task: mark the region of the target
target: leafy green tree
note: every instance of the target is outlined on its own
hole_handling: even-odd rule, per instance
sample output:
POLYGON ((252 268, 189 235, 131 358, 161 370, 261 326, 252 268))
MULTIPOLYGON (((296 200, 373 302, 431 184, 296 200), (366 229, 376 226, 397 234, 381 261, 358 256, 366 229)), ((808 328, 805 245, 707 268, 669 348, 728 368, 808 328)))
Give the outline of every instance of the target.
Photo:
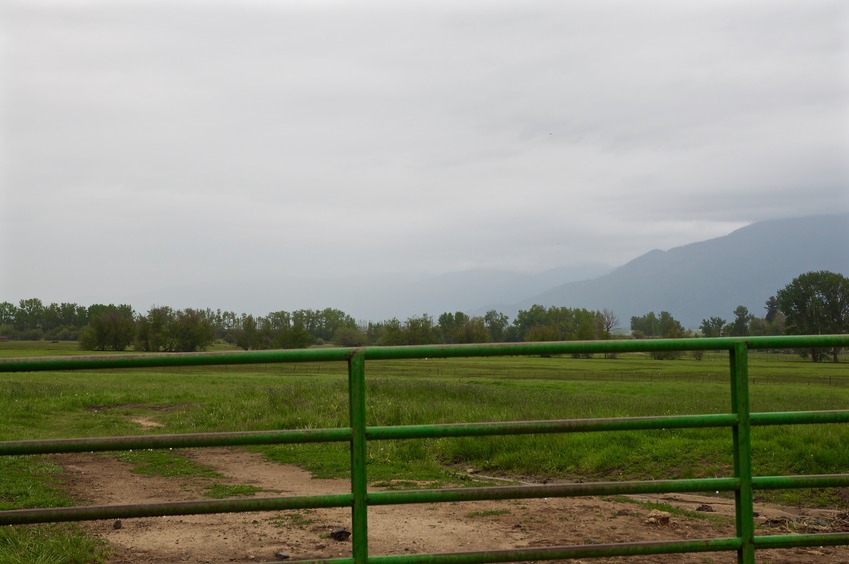
POLYGON ((607 338, 610 335, 605 333, 603 313, 580 308, 571 310, 571 315, 572 325, 565 331, 563 336, 567 340, 595 340, 607 338))
POLYGON ((405 337, 405 344, 410 345, 432 344, 436 341, 435 334, 435 328, 433 323, 433 319, 430 315, 424 314, 420 316, 414 316, 407 319, 404 329, 405 337))
POLYGON ((358 328, 346 326, 340 326, 334 333, 332 341, 335 345, 342 347, 359 347, 365 345, 367 341, 367 335, 358 328))
POLYGON ((375 328, 375 335, 377 338, 376 343, 385 346, 394 346, 406 344, 405 330, 400 321, 396 317, 378 324, 375 328))
POLYGON ((438 328, 434 325, 432 316, 425 314, 419 316, 412 316, 402 323, 396 317, 380 323, 369 323, 367 334, 368 342, 384 346, 412 345, 431 344, 437 342, 438 336, 438 328))
MULTIPOLYGON (((808 334, 812 335, 829 334, 841 334, 849 332, 849 279, 840 274, 827 271, 817 271, 803 274, 797 277, 786 286, 778 291, 775 296, 778 305, 786 320, 786 331, 792 334, 808 334)), ((811 357, 814 362, 820 361, 820 351, 812 348, 811 357)), ((839 349, 835 348, 832 352, 834 362, 838 362, 839 349)))
POLYGON ((661 336, 665 338, 680 338, 685 337, 687 333, 681 323, 677 320, 668 312, 662 310, 660 318, 660 322, 661 336))
POLYGON ((509 325, 509 316, 495 310, 488 310, 483 317, 484 324, 490 336, 490 341, 495 342, 503 342, 507 340, 507 329, 509 325))
POLYGON ((369 321, 366 330, 367 344, 374 345, 383 344, 382 341, 386 332, 386 322, 375 322, 369 321))
POLYGON ((43 329, 43 324, 44 306, 41 300, 37 298, 20 299, 15 319, 15 327, 20 330, 25 330, 43 329))
POLYGON ((769 322, 764 318, 753 317, 749 325, 749 335, 754 336, 762 336, 779 335, 784 334, 784 316, 780 312, 773 318, 773 322, 769 322))
POLYGON ((169 307, 163 306, 161 307, 152 307, 145 316, 139 316, 136 323, 136 348, 141 351, 152 352, 167 352, 176 350, 175 319, 175 312, 169 307))
MULTIPOLYGON (((637 338, 680 338, 688 335, 680 323, 668 312, 662 311, 658 317, 653 311, 643 316, 632 316, 631 323, 632 334, 637 338)), ((651 353, 652 358, 660 360, 665 359, 678 359, 681 355, 681 351, 655 351, 651 353)))
POLYGON ((293 312, 291 316, 291 328, 300 328, 313 336, 313 340, 320 339, 327 341, 331 341, 336 330, 340 327, 357 327, 357 323, 351 316, 340 310, 332 308, 326 308, 322 310, 303 309, 293 312))
POLYGON ((353 317, 338 309, 332 308, 325 308, 318 313, 318 320, 317 325, 311 333, 315 338, 319 338, 327 341, 331 341, 337 330, 342 327, 357 329, 357 324, 353 317))
POLYGON ((534 325, 526 330, 524 334, 524 340, 528 342, 560 341, 560 331, 555 325, 534 325))
POLYGON ((60 312, 59 305, 55 303, 51 303, 43 309, 41 321, 41 326, 45 332, 50 333, 58 330, 62 323, 60 312))
POLYGON ((42 326, 45 332, 45 338, 68 340, 75 339, 79 333, 79 329, 87 324, 86 313, 86 308, 73 303, 52 303, 44 308, 42 326))
POLYGON ((240 327, 240 319, 239 315, 232 311, 222 311, 218 310, 217 315, 217 319, 216 336, 231 344, 235 344, 235 335, 232 333, 240 327))
POLYGON ((79 345, 82 350, 105 350, 124 351, 134 340, 136 333, 134 314, 131 306, 127 305, 118 306, 97 304, 89 307, 89 324, 81 330, 79 345))
POLYGON ((734 312, 735 318, 730 327, 730 332, 731 336, 746 336, 750 334, 750 325, 754 317, 745 306, 739 305, 734 312))
POLYGON ((527 310, 520 310, 508 333, 511 338, 514 334, 519 340, 529 341, 552 340, 566 341, 571 340, 592 340, 608 338, 610 333, 606 328, 606 323, 619 324, 613 315, 606 321, 603 312, 589 310, 582 308, 572 308, 553 306, 546 308, 535 303, 527 310))
POLYGON ((296 326, 287 331, 278 333, 274 338, 273 342, 275 348, 282 348, 293 349, 306 348, 315 343, 316 340, 314 336, 302 327, 296 326))
POLYGON ((292 327, 293 323, 292 315, 286 311, 276 311, 268 314, 266 317, 269 321, 271 330, 274 331, 288 330, 292 327))
POLYGON ((485 343, 491 341, 491 337, 483 318, 476 316, 467 319, 459 329, 455 337, 457 343, 485 343))
POLYGON ((0 325, 5 326, 13 326, 16 320, 17 312, 17 307, 10 302, 6 301, 0 303, 0 325))
POLYGON ((236 345, 246 350, 284 349, 305 348, 315 343, 316 339, 314 335, 307 330, 305 326, 318 327, 318 320, 321 312, 310 310, 299 310, 292 313, 281 311, 273 312, 264 317, 256 317, 244 314, 237 320, 229 320, 225 323, 233 328, 228 330, 228 339, 236 345))
POLYGON ((765 308, 767 311, 765 318, 768 323, 773 323, 777 316, 781 314, 780 306, 779 306, 777 298, 774 296, 772 296, 766 301, 765 308))
POLYGON ((484 317, 471 317, 464 313, 459 311, 452 314, 447 312, 440 315, 438 319, 437 331, 442 337, 441 342, 446 343, 480 343, 489 342, 493 339, 484 317))
POLYGON ((538 304, 534 304, 528 309, 519 311, 513 323, 515 329, 514 333, 517 340, 522 341, 527 341, 531 340, 526 335, 535 327, 542 327, 550 324, 550 319, 545 307, 538 304))
POLYGON ((723 330, 727 324, 726 320, 719 317, 714 316, 707 319, 703 319, 699 328, 704 337, 719 337, 723 335, 723 330))
POLYGON ((630 327, 633 335, 637 338, 643 338, 660 337, 661 335, 660 323, 655 313, 653 311, 641 316, 632 316, 630 322, 630 327))
POLYGON ((239 326, 233 330, 234 343, 239 347, 245 350, 255 350, 261 348, 260 344, 258 324, 256 318, 252 315, 243 315, 239 322, 239 326))
POLYGON ((437 318, 438 329, 442 337, 442 342, 449 344, 454 343, 460 343, 464 342, 461 335, 464 324, 469 321, 469 316, 462 312, 458 311, 454 313, 444 312, 437 318))
POLYGON ((631 321, 631 328, 634 335, 639 338, 680 338, 685 334, 685 330, 679 321, 675 320, 673 316, 668 312, 662 311, 659 317, 653 311, 643 316, 632 316, 631 321))
POLYGON ((175 350, 181 352, 187 352, 202 351, 207 349, 214 339, 214 323, 201 311, 188 308, 186 310, 177 312, 174 321, 175 350))

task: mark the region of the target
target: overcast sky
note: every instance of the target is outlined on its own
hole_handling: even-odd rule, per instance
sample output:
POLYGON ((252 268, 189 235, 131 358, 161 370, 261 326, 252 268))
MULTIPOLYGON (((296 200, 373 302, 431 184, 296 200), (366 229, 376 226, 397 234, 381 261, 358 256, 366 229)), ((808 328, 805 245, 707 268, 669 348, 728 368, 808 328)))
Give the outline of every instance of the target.
MULTIPOLYGON (((36 297, 48 302, 122 301, 159 288, 216 278, 358 275, 376 273, 425 275, 474 268, 538 270, 591 261, 618 265, 647 252, 720 236, 755 221, 849 210, 849 2, 810 0, 570 1, 194 1, 0 0, 0 301, 36 297)), ((300 307, 291 295, 287 307, 300 307)))

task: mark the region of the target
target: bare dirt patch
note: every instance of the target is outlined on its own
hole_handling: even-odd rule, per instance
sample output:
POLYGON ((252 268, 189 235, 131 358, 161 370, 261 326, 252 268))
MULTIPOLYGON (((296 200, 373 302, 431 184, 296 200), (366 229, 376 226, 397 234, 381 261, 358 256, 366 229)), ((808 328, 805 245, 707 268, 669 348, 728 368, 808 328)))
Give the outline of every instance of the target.
POLYGON ((144 428, 151 428, 164 427, 163 424, 147 416, 137 417, 129 419, 133 422, 144 428))
MULTIPOLYGON (((558 498, 380 507, 369 509, 369 546, 371 555, 472 551, 636 541, 707 538, 734 535, 734 501, 726 498, 681 494, 629 497, 629 501, 594 498, 558 498), (662 514, 639 502, 662 503, 688 511, 710 514, 703 519, 677 514, 662 514)), ((320 559, 351 556, 351 540, 335 541, 329 533, 337 527, 351 529, 350 509, 329 509, 134 519, 86 523, 88 530, 106 540, 113 551, 109 563, 152 562, 279 562, 282 555, 292 559, 320 559)), ((135 474, 128 465, 108 455, 68 455, 56 457, 66 468, 68 489, 84 503, 94 505, 108 505, 202 499, 208 485, 250 486, 260 496, 290 496, 331 494, 349 491, 348 480, 319 480, 296 466, 273 463, 246 449, 214 449, 183 450, 180 454, 218 471, 224 478, 168 478, 135 474)), ((811 510, 766 505, 755 507, 762 530, 776 534, 846 530, 849 526, 849 516, 846 512, 811 510)), ((758 562, 849 563, 849 547, 759 551, 758 562)), ((734 553, 709 553, 640 557, 639 562, 671 564, 681 562, 737 562, 734 553)), ((141 416, 130 419, 143 428, 163 426, 151 416, 141 416)), ((621 558, 587 560, 591 562, 626 562, 621 558)), ((180 406, 158 406, 161 411, 180 406)), ((117 406, 95 406, 95 409, 109 409, 117 406)), ((482 479, 498 480, 502 478, 478 476, 482 479)))
MULTIPOLYGON (((639 504, 595 498, 563 498, 374 507, 369 509, 369 546, 371 555, 469 551, 646 540, 695 539, 734 535, 732 501, 716 497, 673 495, 644 498, 691 510, 711 506, 710 519, 702 519, 672 514, 666 523, 650 520, 651 509, 639 504)), ((153 518, 125 519, 117 529, 113 521, 91 521, 83 526, 108 542, 113 552, 109 563, 222 562, 274 562, 282 552, 292 559, 330 558, 351 555, 351 540, 340 542, 328 537, 331 529, 351 526, 350 509, 329 509, 153 518)), ((212 479, 180 479, 134 474, 129 466, 106 454, 70 454, 55 457, 65 466, 67 487, 83 503, 92 505, 137 503, 200 499, 212 479)), ((268 462, 259 454, 239 449, 214 448, 181 451, 183 455, 216 469, 226 477, 213 479, 217 483, 253 486, 262 490, 257 496, 330 494, 350 491, 349 481, 315 479, 300 468, 268 462)), ((758 562, 849 563, 849 547, 759 551, 758 562)), ((801 517, 820 523, 839 523, 837 512, 808 512, 772 506, 756 508, 761 522, 796 522, 801 517)), ((689 562, 737 562, 732 553, 706 553, 701 554, 642 557, 630 562, 668 563, 689 562)), ((586 560, 590 562, 627 562, 624 558, 586 560)), ((777 527, 775 533, 787 533, 788 529, 777 527)))

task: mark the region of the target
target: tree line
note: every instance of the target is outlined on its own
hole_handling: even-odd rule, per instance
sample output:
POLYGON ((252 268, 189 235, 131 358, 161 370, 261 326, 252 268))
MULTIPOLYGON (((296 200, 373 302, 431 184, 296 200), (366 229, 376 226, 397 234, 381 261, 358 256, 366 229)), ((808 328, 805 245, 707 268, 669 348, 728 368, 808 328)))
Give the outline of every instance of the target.
MULTIPOLYGON (((125 351, 131 347, 138 351, 165 352, 203 351, 218 340, 249 350, 280 348, 301 348, 330 342, 338 346, 397 345, 543 341, 604 340, 620 333, 619 321, 613 311, 536 305, 520 311, 513 320, 493 309, 479 317, 460 312, 446 312, 435 318, 426 314, 401 320, 394 318, 380 322, 358 322, 345 312, 333 308, 272 312, 262 317, 220 310, 178 309, 163 306, 153 307, 145 314, 136 313, 130 305, 97 304, 86 307, 71 303, 45 304, 37 298, 20 300, 17 306, 7 301, 0 303, 0 336, 18 339, 78 340, 81 349, 125 351)), ((697 331, 686 330, 668 311, 652 312, 630 318, 630 335, 634 338, 664 338, 799 334, 836 334, 849 332, 849 279, 837 273, 818 271, 800 275, 766 301, 764 317, 757 317, 741 304, 730 321, 718 316, 703 319, 697 331)), ((821 360, 823 351, 812 350, 812 361, 821 360)), ((676 352, 657 353, 674 357, 676 352)), ((835 363, 839 351, 832 350, 835 363)))

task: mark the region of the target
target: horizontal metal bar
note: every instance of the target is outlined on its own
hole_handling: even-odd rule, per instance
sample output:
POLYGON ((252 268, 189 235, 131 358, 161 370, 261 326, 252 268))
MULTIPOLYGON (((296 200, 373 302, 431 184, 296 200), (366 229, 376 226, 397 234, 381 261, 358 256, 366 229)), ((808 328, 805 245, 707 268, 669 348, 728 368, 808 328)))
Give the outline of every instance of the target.
POLYGON ((186 515, 241 512, 266 511, 315 508, 350 507, 353 499, 352 494, 337 494, 335 495, 255 498, 226 500, 193 501, 145 504, 86 506, 59 508, 24 509, 0 511, 0 525, 10 525, 73 521, 186 515))
POLYGON ((772 412, 750 413, 750 424, 763 426, 768 425, 809 424, 844 423, 849 422, 849 410, 832 410, 830 411, 809 411, 787 412, 772 412))
MULTIPOLYGON (((729 491, 737 488, 740 482, 735 478, 714 478, 710 479, 676 480, 633 482, 604 482, 556 485, 446 489, 434 490, 414 490, 390 492, 371 492, 367 494, 368 505, 392 505, 401 504, 557 497, 646 493, 664 493, 702 491, 729 491)), ((52 522, 141 517, 314 508, 340 507, 351 506, 353 497, 351 493, 319 496, 255 498, 232 500, 194 501, 130 505, 86 506, 59 508, 27 509, 0 511, 0 525, 25 524, 52 522)))
MULTIPOLYGON (((707 414, 700 415, 554 420, 399 426, 376 426, 367 428, 367 439, 372 440, 390 440, 447 437, 480 436, 663 429, 672 428, 702 428, 732 426, 738 422, 735 414, 707 414)), ((0 442, 0 455, 20 455, 141 449, 180 448, 322 442, 343 442, 351 439, 351 428, 320 429, 157 435, 144 435, 113 437, 11 441, 0 442)), ((849 423, 849 410, 842 411, 778 412, 751 414, 752 424, 759 425, 831 423, 849 423)))
POLYGON ((516 343, 481 344, 477 345, 435 345, 391 347, 370 347, 363 349, 366 360, 408 359, 428 357, 437 358, 491 356, 515 356, 549 354, 649 352, 657 351, 718 350, 732 350, 736 343, 743 342, 748 349, 775 349, 820 347, 824 348, 849 346, 849 335, 829 335, 803 336, 788 335, 782 336, 661 339, 516 343))
MULTIPOLYGON (((0 442, 0 455, 26 455, 56 453, 109 451, 132 449, 188 448, 197 447, 284 444, 318 442, 345 442, 351 439, 351 428, 316 429, 155 435, 134 435, 136 436, 10 441, 0 442)), ((642 430, 677 428, 705 428, 731 426, 738 422, 735 414, 707 414, 699 415, 554 420, 399 426, 376 426, 367 428, 367 438, 371 440, 390 440, 447 437, 534 434, 606 431, 642 430)), ((842 423, 849 422, 849 410, 841 411, 778 412, 750 414, 752 423, 758 425, 842 423)))
POLYGON ((805 534, 758 536, 754 537, 754 542, 756 549, 804 547, 817 546, 826 546, 849 545, 849 532, 843 532, 839 533, 805 534))
MULTIPOLYGON (((320 429, 152 435, 140 435, 117 437, 7 441, 0 442, 0 455, 25 455, 58 453, 108 451, 135 449, 188 448, 197 447, 279 444, 318 442, 342 442, 351 440, 351 428, 320 429)), ((402 426, 377 426, 367 428, 367 439, 374 440, 525 434, 678 428, 731 426, 736 423, 737 417, 731 414, 712 414, 708 415, 560 420, 402 426)))
POLYGON ((301 443, 350 441, 351 435, 350 428, 239 432, 153 435, 140 435, 117 437, 109 437, 10 441, 0 442, 0 455, 25 455, 79 452, 95 452, 137 449, 189 448, 198 447, 282 444, 301 443))
MULTIPOLYGON (((726 551, 737 550, 741 544, 739 537, 677 541, 654 541, 625 543, 560 546, 539 548, 502 550, 478 552, 464 552, 406 555, 369 556, 368 562, 374 564, 425 564, 436 563, 477 564, 503 562, 625 556, 726 551)), ((350 564, 355 561, 349 557, 324 560, 300 560, 294 561, 302 564, 324 562, 338 564, 350 564)))
POLYGON ((360 349, 330 348, 233 352, 120 354, 0 359, 0 373, 59 370, 105 369, 278 363, 347 361, 352 354, 360 354, 367 360, 496 356, 519 356, 553 354, 706 350, 732 350, 736 343, 744 343, 748 349, 827 348, 849 346, 849 335, 826 335, 806 336, 787 335, 779 336, 625 340, 441 345, 432 345, 397 347, 367 347, 360 349))
POLYGON ((780 476, 761 476, 752 478, 752 488, 765 490, 778 489, 824 488, 825 487, 845 487, 849 486, 849 474, 826 474, 822 475, 780 476))
POLYGON ((369 492, 367 501, 369 505, 385 505, 492 500, 605 495, 714 491, 734 491, 740 486, 740 480, 736 478, 707 478, 701 479, 642 481, 600 482, 546 485, 485 487, 469 488, 452 488, 429 490, 406 490, 386 492, 369 492))
POLYGON ((706 415, 660 416, 582 419, 472 423, 404 426, 380 426, 367 428, 366 435, 369 440, 380 440, 472 436, 534 434, 628 430, 645 430, 675 428, 694 428, 731 426, 737 423, 737 416, 733 414, 710 414, 706 415))
POLYGON ((351 355, 352 349, 334 348, 314 349, 270 350, 237 352, 161 353, 87 355, 0 359, 0 372, 17 372, 75 370, 144 368, 194 366, 268 364, 275 363, 332 362, 344 362, 351 355))

